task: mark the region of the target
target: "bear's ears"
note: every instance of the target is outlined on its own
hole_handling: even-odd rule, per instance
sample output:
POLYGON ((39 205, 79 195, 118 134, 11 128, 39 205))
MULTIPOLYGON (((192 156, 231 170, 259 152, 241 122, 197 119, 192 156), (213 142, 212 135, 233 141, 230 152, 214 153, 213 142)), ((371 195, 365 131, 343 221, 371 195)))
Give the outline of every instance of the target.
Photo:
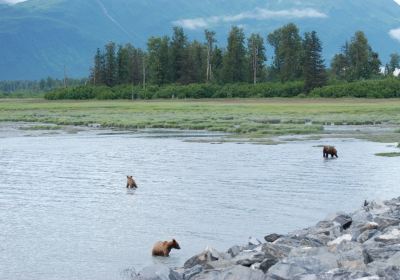
POLYGON ((132 176, 129 176, 127 175, 128 180, 130 178, 132 178, 132 176))

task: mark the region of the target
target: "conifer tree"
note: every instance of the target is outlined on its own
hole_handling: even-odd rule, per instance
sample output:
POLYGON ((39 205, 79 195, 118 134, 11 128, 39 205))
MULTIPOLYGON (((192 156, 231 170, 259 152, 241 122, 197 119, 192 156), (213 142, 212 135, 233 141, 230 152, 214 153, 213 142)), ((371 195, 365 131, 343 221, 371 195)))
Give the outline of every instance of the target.
POLYGON ((244 45, 245 37, 243 29, 233 26, 229 34, 228 41, 227 50, 224 56, 223 63, 223 81, 228 83, 231 82, 242 82, 246 81, 246 69, 247 65, 246 60, 246 50, 244 45))
POLYGON ((327 76, 324 61, 322 57, 322 47, 321 42, 317 35, 315 31, 310 32, 312 33, 307 32, 304 36, 303 45, 304 52, 303 61, 303 74, 305 82, 305 88, 306 92, 308 92, 315 88, 324 86, 327 81, 327 76))

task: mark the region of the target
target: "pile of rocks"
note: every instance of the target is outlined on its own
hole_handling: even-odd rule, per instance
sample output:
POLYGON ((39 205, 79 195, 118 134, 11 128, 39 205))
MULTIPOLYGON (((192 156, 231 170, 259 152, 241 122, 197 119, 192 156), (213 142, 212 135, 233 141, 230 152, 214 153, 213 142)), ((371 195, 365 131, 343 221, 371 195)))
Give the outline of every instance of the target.
POLYGON ((260 280, 272 279, 276 280, 293 279, 366 279, 370 280, 381 279, 400 279, 400 198, 380 203, 373 202, 367 203, 359 210, 351 214, 338 213, 326 220, 319 222, 314 226, 285 235, 273 234, 266 236, 263 243, 253 238, 244 246, 233 246, 228 251, 223 253, 210 248, 186 261, 183 268, 172 269, 162 266, 153 266, 145 268, 132 279, 173 280, 237 280, 241 279, 260 280))

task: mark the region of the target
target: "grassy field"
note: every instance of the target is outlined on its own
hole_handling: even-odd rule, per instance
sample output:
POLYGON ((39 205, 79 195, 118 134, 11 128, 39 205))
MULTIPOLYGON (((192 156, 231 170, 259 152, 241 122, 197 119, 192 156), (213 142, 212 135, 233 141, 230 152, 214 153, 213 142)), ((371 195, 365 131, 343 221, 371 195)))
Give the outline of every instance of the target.
POLYGON ((339 124, 353 124, 358 125, 380 123, 400 127, 400 99, 380 99, 376 100, 366 99, 241 99, 168 101, 47 101, 40 99, 16 99, 0 100, 0 121, 20 121, 46 123, 51 123, 59 125, 80 125, 99 124, 105 127, 132 128, 168 128, 191 129, 217 131, 234 133, 238 136, 249 137, 267 137, 279 135, 298 134, 323 134, 323 125, 332 123, 339 124))

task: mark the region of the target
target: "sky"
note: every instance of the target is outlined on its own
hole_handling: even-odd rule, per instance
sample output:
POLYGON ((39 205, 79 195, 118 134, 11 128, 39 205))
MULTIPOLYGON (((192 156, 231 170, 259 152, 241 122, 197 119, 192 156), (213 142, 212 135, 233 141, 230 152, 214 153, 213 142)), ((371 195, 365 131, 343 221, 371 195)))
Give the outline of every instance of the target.
MULTIPOLYGON (((28 0, 0 0, 0 3, 3 2, 15 4, 16 3, 27 1, 28 0)), ((400 5, 400 0, 394 0, 394 1, 400 5)))

